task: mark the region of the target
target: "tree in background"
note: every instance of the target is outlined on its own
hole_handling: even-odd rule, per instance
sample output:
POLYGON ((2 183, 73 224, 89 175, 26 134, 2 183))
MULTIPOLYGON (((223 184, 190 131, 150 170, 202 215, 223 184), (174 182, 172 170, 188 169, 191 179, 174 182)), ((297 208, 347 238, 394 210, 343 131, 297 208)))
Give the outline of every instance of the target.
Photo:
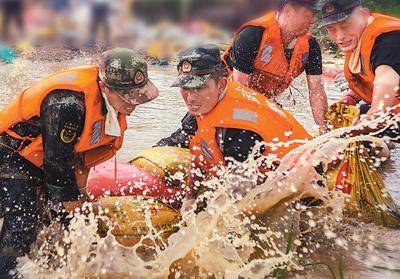
POLYGON ((365 0, 364 3, 371 11, 381 12, 389 15, 396 16, 400 17, 400 5, 399 0, 365 0))

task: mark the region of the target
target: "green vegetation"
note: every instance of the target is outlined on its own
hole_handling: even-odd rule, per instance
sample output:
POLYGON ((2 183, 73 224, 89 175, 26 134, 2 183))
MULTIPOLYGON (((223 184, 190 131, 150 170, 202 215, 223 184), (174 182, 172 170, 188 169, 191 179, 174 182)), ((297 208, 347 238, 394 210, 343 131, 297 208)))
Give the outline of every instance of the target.
MULTIPOLYGON (((314 263, 310 263, 302 265, 305 267, 316 266, 322 266, 328 269, 333 279, 338 279, 338 278, 335 274, 331 266, 328 264, 324 262, 318 262, 314 263)), ((339 259, 338 269, 339 279, 345 279, 344 271, 344 267, 343 258, 341 255, 339 259)))
POLYGON ((380 12, 389 15, 400 17, 400 6, 398 2, 398 0, 364 0, 364 5, 374 12, 380 12))

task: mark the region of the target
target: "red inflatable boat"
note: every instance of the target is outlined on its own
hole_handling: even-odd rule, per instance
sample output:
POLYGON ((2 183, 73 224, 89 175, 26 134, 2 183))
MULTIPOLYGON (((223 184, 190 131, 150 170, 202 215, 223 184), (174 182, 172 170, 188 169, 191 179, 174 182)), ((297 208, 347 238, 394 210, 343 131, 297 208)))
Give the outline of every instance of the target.
POLYGON ((130 196, 140 196, 153 197, 169 205, 176 206, 180 201, 184 194, 179 187, 170 187, 162 179, 148 171, 128 163, 116 162, 112 159, 101 164, 92 169, 89 174, 87 184, 87 191, 91 196, 92 200, 96 200, 101 197, 130 196))

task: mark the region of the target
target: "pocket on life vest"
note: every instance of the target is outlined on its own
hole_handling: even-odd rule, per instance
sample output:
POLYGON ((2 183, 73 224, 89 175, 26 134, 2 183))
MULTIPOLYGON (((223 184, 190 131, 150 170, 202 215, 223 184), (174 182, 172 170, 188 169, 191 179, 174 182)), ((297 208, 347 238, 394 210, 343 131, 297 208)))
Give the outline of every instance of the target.
POLYGON ((91 150, 85 151, 81 157, 83 162, 83 164, 86 168, 90 168, 95 166, 111 158, 115 155, 115 152, 112 146, 101 146, 91 150))

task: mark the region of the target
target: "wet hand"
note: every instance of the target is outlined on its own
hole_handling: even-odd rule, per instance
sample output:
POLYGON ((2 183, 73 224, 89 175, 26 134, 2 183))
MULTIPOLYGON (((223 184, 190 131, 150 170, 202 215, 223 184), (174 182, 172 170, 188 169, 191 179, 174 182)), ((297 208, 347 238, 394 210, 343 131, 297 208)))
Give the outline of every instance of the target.
POLYGON ((322 125, 324 126, 320 126, 319 129, 319 135, 322 135, 328 133, 329 131, 328 125, 322 125))
POLYGON ((350 95, 345 95, 343 98, 338 101, 341 104, 345 104, 355 106, 357 104, 357 100, 355 99, 350 95))

